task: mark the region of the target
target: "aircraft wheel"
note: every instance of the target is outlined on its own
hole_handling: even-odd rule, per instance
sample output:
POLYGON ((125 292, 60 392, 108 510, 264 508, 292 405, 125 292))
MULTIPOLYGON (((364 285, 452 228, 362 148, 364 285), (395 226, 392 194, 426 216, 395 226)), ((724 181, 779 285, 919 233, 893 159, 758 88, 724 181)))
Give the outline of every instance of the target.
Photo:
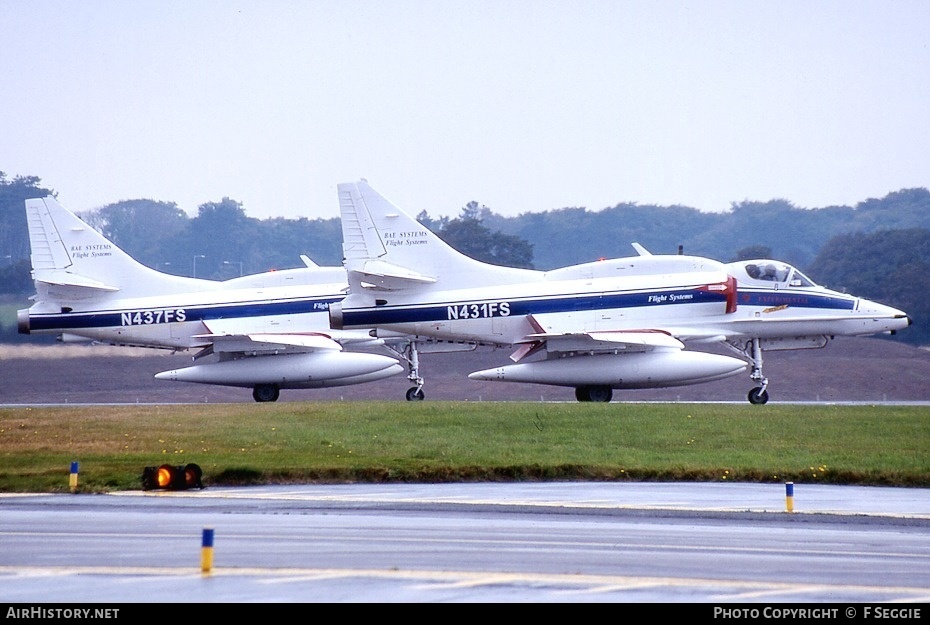
POLYGON ((277 385, 271 384, 259 384, 254 387, 253 392, 253 399, 257 402, 273 402, 278 400, 279 396, 279 389, 277 385))
POLYGON ((756 387, 751 390, 748 395, 748 399, 751 404, 759 405, 767 403, 769 396, 767 391, 760 388, 762 387, 756 387))
POLYGON ((576 387, 575 394, 577 401, 582 402, 586 402, 591 401, 590 391, 589 387, 585 387, 576 387))
POLYGON ((605 386, 598 386, 596 387, 591 387, 588 391, 589 401, 605 403, 610 402, 612 398, 612 388, 605 386))
POLYGON ((425 399, 425 395, 421 389, 416 387, 412 387, 406 391, 406 401, 421 401, 425 399))

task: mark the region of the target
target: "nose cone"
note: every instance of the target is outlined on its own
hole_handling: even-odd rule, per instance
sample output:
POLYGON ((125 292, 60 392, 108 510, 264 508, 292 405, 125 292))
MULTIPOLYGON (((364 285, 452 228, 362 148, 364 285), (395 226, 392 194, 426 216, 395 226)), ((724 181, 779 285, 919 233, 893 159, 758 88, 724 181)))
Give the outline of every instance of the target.
POLYGON ((912 324, 912 320, 904 311, 880 303, 865 299, 860 298, 857 309, 860 315, 870 318, 873 333, 894 333, 907 327, 912 324))

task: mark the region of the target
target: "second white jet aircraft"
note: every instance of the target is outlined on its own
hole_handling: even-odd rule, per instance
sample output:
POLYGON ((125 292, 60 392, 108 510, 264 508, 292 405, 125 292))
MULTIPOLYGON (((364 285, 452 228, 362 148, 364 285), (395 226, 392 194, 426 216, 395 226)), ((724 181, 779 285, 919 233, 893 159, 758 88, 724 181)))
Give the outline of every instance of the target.
POLYGON ((727 265, 711 259, 682 255, 651 255, 638 245, 639 256, 603 260, 547 271, 501 267, 474 260, 453 249, 431 231, 377 193, 364 181, 338 185, 349 292, 344 300, 329 306, 333 329, 374 328, 380 338, 402 333, 413 337, 407 351, 409 378, 418 384, 407 391, 408 400, 423 399, 423 381, 418 372, 417 345, 443 341, 515 347, 510 364, 469 374, 469 378, 573 387, 578 401, 611 401, 613 389, 661 388, 710 382, 750 370, 755 386, 749 393, 749 402, 759 404, 768 401, 768 382, 762 374, 762 349, 821 347, 834 335, 863 335, 896 331, 910 324, 906 313, 880 304, 820 287, 783 262, 755 261, 727 265), (740 358, 684 349, 686 343, 721 344, 735 348, 740 358), (769 264, 783 275, 765 276, 769 264))
POLYGON ((51 197, 25 200, 31 248, 32 274, 36 290, 31 307, 17 312, 20 334, 55 334, 63 341, 91 341, 107 344, 167 349, 176 351, 197 350, 193 365, 156 374, 157 379, 250 388, 256 402, 277 401, 281 389, 306 389, 345 386, 374 381, 400 373, 405 369, 391 356, 342 349, 346 346, 364 349, 396 349, 362 332, 334 332, 329 328, 328 307, 343 297, 346 286, 343 267, 319 267, 304 257, 305 268, 266 272, 220 281, 174 276, 142 265, 51 197))

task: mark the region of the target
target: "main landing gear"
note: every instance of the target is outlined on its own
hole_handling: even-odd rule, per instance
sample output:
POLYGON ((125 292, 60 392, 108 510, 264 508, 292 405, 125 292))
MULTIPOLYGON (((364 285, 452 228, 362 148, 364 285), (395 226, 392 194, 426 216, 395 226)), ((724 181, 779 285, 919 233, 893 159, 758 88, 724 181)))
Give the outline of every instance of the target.
POLYGON ((406 338, 400 339, 392 339, 385 343, 385 347, 399 359, 406 361, 409 372, 407 378, 416 385, 406 390, 406 401, 422 401, 426 397, 423 391, 424 380, 419 373, 419 353, 445 353, 461 351, 471 351, 477 348, 478 344, 466 341, 452 341, 424 338, 406 338))
POLYGON ((751 404, 763 404, 767 403, 769 396, 764 386, 762 386, 751 389, 748 394, 748 399, 751 404))
POLYGON ((258 384, 253 389, 253 399, 257 402, 274 402, 278 400, 280 392, 278 385, 274 384, 258 384))
POLYGON ((612 389, 608 386, 581 386, 575 388, 575 393, 576 399, 580 402, 597 402, 606 403, 611 401, 612 397, 612 389))
POLYGON ((425 399, 425 395, 421 387, 412 387, 407 390, 406 395, 406 401, 421 401, 425 399))
POLYGON ((405 396, 407 401, 421 401, 425 399, 425 395, 423 391, 424 381, 419 375, 419 367, 418 354, 416 342, 411 340, 405 344, 402 352, 396 352, 408 363, 408 380, 417 385, 408 389, 405 396))

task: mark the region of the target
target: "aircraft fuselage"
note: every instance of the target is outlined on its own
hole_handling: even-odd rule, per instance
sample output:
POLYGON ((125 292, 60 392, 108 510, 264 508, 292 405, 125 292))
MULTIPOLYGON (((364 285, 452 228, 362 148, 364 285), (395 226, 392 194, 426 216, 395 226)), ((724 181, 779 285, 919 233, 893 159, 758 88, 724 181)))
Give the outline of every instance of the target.
POLYGON ((38 304, 19 313, 19 328, 21 333, 36 334, 61 334, 68 340, 84 339, 113 344, 175 349, 198 348, 211 343, 202 336, 211 332, 209 322, 221 323, 231 331, 233 327, 242 333, 268 333, 329 332, 328 307, 343 298, 337 285, 275 287, 260 289, 211 290, 174 294, 170 297, 107 298, 89 303, 73 302, 72 306, 64 307, 38 304))
POLYGON ((380 293, 374 305, 360 303, 373 301, 370 297, 350 297, 331 307, 332 327, 354 328, 373 327, 452 340, 470 340, 485 344, 512 345, 534 331, 527 319, 531 316, 546 331, 557 331, 566 326, 577 332, 613 331, 623 327, 632 329, 653 327, 659 319, 669 321, 718 316, 726 314, 728 294, 721 288, 715 289, 710 286, 725 284, 727 276, 717 271, 660 276, 631 276, 495 285, 478 288, 430 291, 427 298, 422 294, 380 293))

